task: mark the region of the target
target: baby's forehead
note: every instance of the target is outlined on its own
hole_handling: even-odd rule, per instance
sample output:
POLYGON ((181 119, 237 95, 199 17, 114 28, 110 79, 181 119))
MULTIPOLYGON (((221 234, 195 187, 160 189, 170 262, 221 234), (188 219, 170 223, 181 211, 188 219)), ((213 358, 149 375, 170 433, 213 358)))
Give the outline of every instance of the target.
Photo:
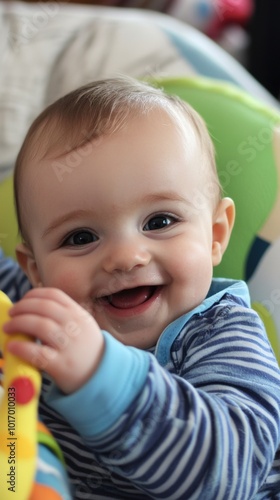
POLYGON ((37 124, 28 146, 26 157, 23 162, 29 165, 28 170, 40 169, 40 163, 47 159, 50 163, 55 160, 59 160, 66 155, 74 154, 78 148, 83 148, 89 143, 114 134, 125 127, 129 128, 132 121, 139 120, 153 122, 154 127, 164 125, 170 134, 170 139, 175 130, 180 136, 181 142, 186 148, 190 147, 189 152, 195 150, 198 167, 202 175, 202 181, 206 176, 201 172, 206 164, 209 169, 213 174, 215 169, 213 160, 212 145, 206 127, 201 117, 186 103, 163 96, 156 100, 145 102, 141 100, 135 105, 129 101, 127 106, 113 105, 117 102, 110 97, 111 103, 110 114, 98 101, 99 113, 87 101, 81 110, 75 103, 70 106, 70 111, 63 105, 58 109, 56 105, 48 110, 37 124), (209 157, 212 167, 209 168, 209 157))
POLYGON ((84 119, 78 123, 75 120, 69 121, 60 117, 55 116, 48 117, 39 125, 30 142, 27 154, 30 160, 39 161, 47 157, 52 158, 56 158, 62 156, 83 146, 87 143, 102 138, 100 137, 109 136, 124 128, 129 128, 131 122, 140 121, 153 122, 155 127, 164 125, 169 127, 170 131, 176 128, 183 136, 190 138, 190 134, 196 136, 195 128, 189 117, 179 109, 174 106, 165 107, 162 105, 144 111, 140 109, 128 109, 124 114, 120 111, 110 118, 102 119, 98 122, 93 123, 90 115, 85 114, 84 119))
MULTIPOLYGON (((145 138, 133 141, 136 155, 138 146, 141 155, 141 148, 148 146, 146 158, 154 152, 147 143, 146 122, 152 135, 158 128, 160 139, 163 132, 162 151, 167 143, 170 136, 170 144, 175 143, 178 147, 173 148, 174 162, 172 166, 172 173, 176 176, 176 155, 183 155, 186 159, 186 175, 194 174, 199 175, 201 184, 208 182, 212 177, 209 165, 209 159, 200 144, 193 126, 184 118, 171 115, 164 110, 160 108, 148 113, 132 114, 123 122, 113 129, 100 128, 97 137, 86 122, 82 131, 76 127, 69 127, 67 123, 60 123, 55 120, 41 125, 36 132, 33 139, 34 147, 30 149, 25 161, 24 173, 21 182, 21 186, 26 184, 35 185, 42 175, 42 169, 59 180, 63 179, 68 171, 72 171, 75 167, 77 159, 83 158, 91 148, 102 144, 102 148, 107 148, 111 140, 118 140, 118 132, 125 138, 127 131, 132 131, 133 137, 139 136, 143 133, 145 138)), ((149 159, 151 168, 153 170, 153 161, 149 159)), ((126 150, 125 142, 122 150, 126 150)), ((171 154, 169 147, 167 155, 171 154)))

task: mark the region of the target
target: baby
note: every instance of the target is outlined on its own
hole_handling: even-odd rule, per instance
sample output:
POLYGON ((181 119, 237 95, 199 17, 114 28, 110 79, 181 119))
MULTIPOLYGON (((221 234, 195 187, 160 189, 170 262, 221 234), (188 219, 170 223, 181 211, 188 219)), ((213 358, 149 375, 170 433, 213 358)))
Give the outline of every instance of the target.
POLYGON ((276 498, 280 491, 280 372, 260 319, 251 308, 246 283, 213 278, 213 267, 220 263, 229 241, 235 214, 233 200, 222 196, 214 159, 214 149, 204 122, 188 104, 146 84, 125 77, 94 82, 67 95, 51 105, 32 124, 18 156, 15 172, 15 199, 22 242, 17 249, 18 261, 34 287, 11 310, 11 318, 4 328, 7 334, 22 332, 40 340, 36 343, 9 342, 9 350, 47 373, 51 380, 42 396, 41 415, 63 449, 76 499, 143 499, 147 498, 227 500, 266 499, 276 498))

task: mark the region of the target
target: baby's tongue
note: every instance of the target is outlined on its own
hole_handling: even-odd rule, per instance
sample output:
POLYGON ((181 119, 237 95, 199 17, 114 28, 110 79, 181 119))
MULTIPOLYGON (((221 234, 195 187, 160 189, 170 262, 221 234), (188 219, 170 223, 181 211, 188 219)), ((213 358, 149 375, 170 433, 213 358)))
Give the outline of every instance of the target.
POLYGON ((121 309, 132 308, 137 306, 141 304, 147 300, 152 294, 152 287, 148 286, 143 286, 141 287, 134 288, 123 290, 111 295, 109 299, 110 304, 117 308, 121 309))

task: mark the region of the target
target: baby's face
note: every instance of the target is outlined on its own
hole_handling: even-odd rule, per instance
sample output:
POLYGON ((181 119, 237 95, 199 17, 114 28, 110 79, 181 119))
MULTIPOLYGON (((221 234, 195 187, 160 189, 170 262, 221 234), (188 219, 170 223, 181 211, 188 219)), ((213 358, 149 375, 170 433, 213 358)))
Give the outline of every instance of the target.
POLYGON ((29 221, 27 229, 36 265, 30 266, 30 277, 34 286, 58 287, 91 312, 100 326, 125 344, 145 348, 153 346, 164 328, 179 316, 197 306, 206 297, 212 277, 212 266, 218 263, 217 246, 213 239, 213 201, 204 196, 207 191, 201 172, 202 157, 192 129, 187 124, 184 136, 167 115, 154 110, 149 116, 131 119, 126 127, 112 135, 103 137, 81 149, 55 159, 47 158, 28 166, 24 181, 24 191, 26 200, 25 213, 29 221))

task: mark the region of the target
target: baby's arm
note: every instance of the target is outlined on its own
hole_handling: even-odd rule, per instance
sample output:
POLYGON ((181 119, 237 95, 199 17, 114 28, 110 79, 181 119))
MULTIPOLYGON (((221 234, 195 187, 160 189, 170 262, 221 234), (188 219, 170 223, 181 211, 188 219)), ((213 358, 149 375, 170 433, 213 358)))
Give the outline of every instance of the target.
POLYGON ((28 334, 40 340, 40 343, 24 343, 16 341, 9 342, 9 351, 30 363, 36 368, 45 370, 52 378, 62 392, 69 393, 76 391, 87 381, 96 370, 103 355, 104 343, 102 334, 95 320, 80 306, 60 290, 49 288, 36 288, 27 293, 22 300, 12 307, 10 311, 11 321, 4 326, 4 331, 11 334, 20 332, 28 334))
POLYGON ((233 498, 239 500, 252 499, 267 477, 279 442, 280 416, 280 373, 271 351, 261 324, 254 312, 238 306, 231 308, 226 305, 222 307, 218 331, 213 331, 209 317, 204 326, 198 319, 196 329, 185 333, 177 342, 182 342, 180 349, 166 367, 171 373, 162 368, 154 357, 145 352, 124 346, 104 332, 106 344, 102 360, 95 375, 77 393, 64 397, 54 391, 48 397, 48 403, 65 417, 84 439, 98 460, 110 470, 126 478, 152 498, 184 499, 188 498, 213 500, 233 498), (80 412, 72 411, 79 406, 80 412))

